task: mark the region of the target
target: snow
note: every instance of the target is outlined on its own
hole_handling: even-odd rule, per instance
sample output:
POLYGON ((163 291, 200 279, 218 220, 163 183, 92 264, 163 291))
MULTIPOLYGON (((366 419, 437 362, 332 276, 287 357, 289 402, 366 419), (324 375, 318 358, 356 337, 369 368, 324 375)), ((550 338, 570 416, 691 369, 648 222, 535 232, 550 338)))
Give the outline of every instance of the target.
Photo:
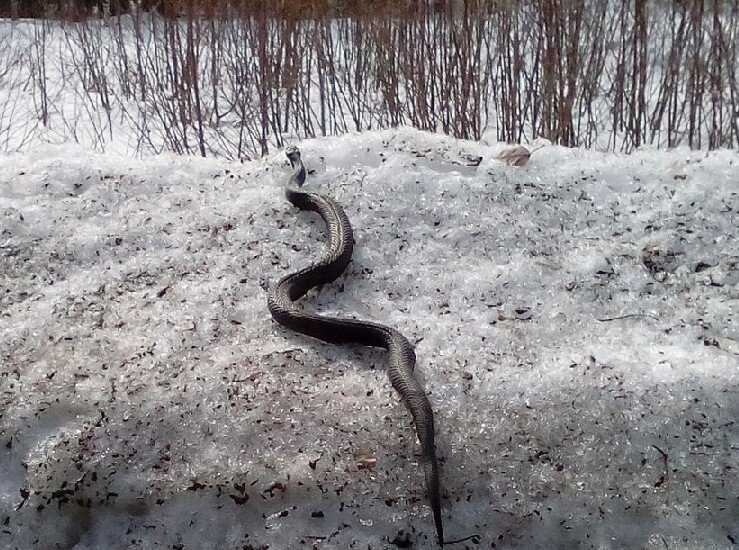
MULTIPOLYGON (((445 526, 449 540, 479 534, 454 548, 730 548, 739 538, 739 337, 738 156, 736 151, 641 150, 629 156, 549 146, 537 151, 522 169, 493 160, 503 145, 466 142, 405 128, 300 142, 312 175, 308 184, 342 203, 357 233, 354 259, 343 277, 306 298, 307 308, 391 324, 417 343, 418 371, 436 411, 438 451, 443 464, 445 526), (479 167, 467 165, 475 154, 484 157, 479 167)), ((0 545, 5 548, 397 548, 404 530, 417 548, 433 548, 434 533, 410 419, 386 378, 382 351, 324 344, 277 327, 266 308, 266 291, 278 278, 317 257, 324 234, 320 218, 294 209, 282 196, 288 167, 283 154, 245 163, 164 155, 138 160, 114 153, 96 154, 66 143, 0 156, 0 545)))

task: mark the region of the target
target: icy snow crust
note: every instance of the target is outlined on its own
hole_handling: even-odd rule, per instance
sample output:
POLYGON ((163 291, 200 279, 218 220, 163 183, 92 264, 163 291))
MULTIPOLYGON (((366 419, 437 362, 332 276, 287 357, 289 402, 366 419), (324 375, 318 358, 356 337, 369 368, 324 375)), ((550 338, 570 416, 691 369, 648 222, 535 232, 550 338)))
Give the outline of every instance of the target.
MULTIPOLYGON (((642 151, 628 157, 552 147, 537 151, 526 168, 510 168, 492 160, 496 148, 403 129, 303 142, 300 148, 314 173, 308 184, 343 204, 355 228, 357 246, 346 276, 308 296, 307 308, 391 324, 417 343, 418 371, 436 411, 438 447, 443 466, 447 537, 480 536, 454 548, 728 548, 739 539, 739 334, 738 157, 736 152, 642 151), (466 166, 469 154, 485 157, 480 167, 466 166)), ((396 548, 404 529, 415 548, 433 548, 433 528, 409 416, 386 380, 382 351, 327 345, 282 329, 272 321, 266 307, 267 286, 318 256, 324 235, 320 218, 294 209, 281 193, 288 167, 283 155, 245 164, 169 156, 141 160, 89 154, 72 146, 48 147, 0 158, 0 354, 0 545, 4 548, 279 548, 364 549, 396 548)))

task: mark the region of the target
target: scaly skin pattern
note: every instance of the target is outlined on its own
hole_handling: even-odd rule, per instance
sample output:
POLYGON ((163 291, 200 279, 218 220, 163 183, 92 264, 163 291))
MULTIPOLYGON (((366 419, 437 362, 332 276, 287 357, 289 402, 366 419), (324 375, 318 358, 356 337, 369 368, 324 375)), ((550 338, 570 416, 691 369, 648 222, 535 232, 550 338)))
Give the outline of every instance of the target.
POLYGON ((389 379, 413 417, 417 435, 420 442, 427 490, 436 528, 439 544, 443 545, 439 473, 435 449, 433 412, 425 393, 413 374, 416 359, 413 347, 407 339, 396 330, 376 323, 317 315, 298 308, 295 303, 315 286, 332 282, 343 272, 351 259, 354 241, 351 225, 344 211, 335 201, 322 195, 301 191, 306 175, 299 150, 290 146, 286 151, 293 170, 285 190, 287 199, 299 209, 313 211, 319 214, 327 226, 328 242, 324 253, 316 263, 283 277, 268 293, 268 307, 275 321, 288 328, 329 343, 338 344, 350 343, 383 348, 388 351, 388 373, 389 379))

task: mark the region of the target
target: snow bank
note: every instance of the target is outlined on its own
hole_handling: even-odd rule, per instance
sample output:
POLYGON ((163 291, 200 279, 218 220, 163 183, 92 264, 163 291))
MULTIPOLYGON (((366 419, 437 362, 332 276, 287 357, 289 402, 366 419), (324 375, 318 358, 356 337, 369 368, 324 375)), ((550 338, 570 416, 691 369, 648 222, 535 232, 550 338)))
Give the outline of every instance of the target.
MULTIPOLYGON (((492 160, 497 148, 403 129, 303 142, 303 155, 314 173, 308 184, 340 200, 355 227, 357 244, 353 262, 342 279, 309 295, 310 308, 389 323, 417 343, 418 369, 436 411, 438 445, 444 471, 444 516, 449 539, 480 534, 457 548, 729 548, 739 539, 739 428, 739 255, 737 221, 739 186, 736 152, 643 151, 625 156, 549 147, 536 152, 526 168, 510 168, 492 160), (473 155, 484 156, 480 166, 468 166, 473 155)), ((0 544, 8 548, 395 548, 408 532, 414 548, 433 548, 433 529, 409 417, 385 377, 383 353, 365 348, 329 346, 284 330, 272 322, 266 307, 266 289, 280 277, 316 257, 324 234, 320 219, 289 206, 281 193, 287 169, 283 154, 247 164, 168 156, 142 160, 89 154, 71 146, 45 147, 0 158, 0 544)))

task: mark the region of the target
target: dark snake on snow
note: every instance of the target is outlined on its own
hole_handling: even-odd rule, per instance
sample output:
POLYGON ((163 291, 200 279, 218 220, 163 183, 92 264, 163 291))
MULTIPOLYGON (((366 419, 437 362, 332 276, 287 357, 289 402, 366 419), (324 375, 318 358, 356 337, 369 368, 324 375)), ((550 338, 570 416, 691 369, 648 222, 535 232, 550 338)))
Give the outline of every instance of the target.
POLYGON ((357 344, 387 349, 388 355, 388 375, 392 385, 399 394, 413 418, 417 435, 420 442, 427 491, 439 543, 443 545, 439 473, 435 449, 433 411, 425 393, 413 374, 416 359, 413 347, 407 339, 395 329, 371 322, 322 316, 303 311, 294 303, 315 286, 332 282, 342 274, 351 259, 354 244, 352 228, 344 210, 333 200, 323 195, 301 191, 307 174, 297 147, 288 147, 285 152, 293 169, 285 189, 286 198, 299 209, 317 212, 327 225, 328 245, 319 261, 296 272, 285 275, 268 293, 268 307, 275 321, 290 329, 332 344, 357 344))

